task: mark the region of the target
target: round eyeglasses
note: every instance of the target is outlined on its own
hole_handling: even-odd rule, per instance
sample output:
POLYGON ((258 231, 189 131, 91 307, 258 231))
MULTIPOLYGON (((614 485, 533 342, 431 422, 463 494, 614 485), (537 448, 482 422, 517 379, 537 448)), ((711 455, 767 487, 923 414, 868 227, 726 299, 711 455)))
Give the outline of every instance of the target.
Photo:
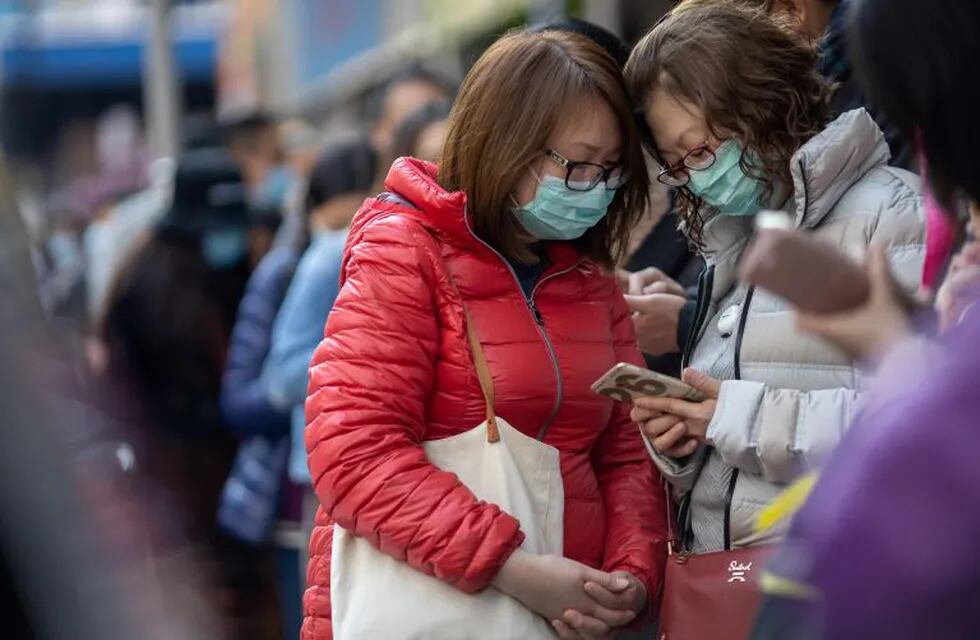
POLYGON ((567 188, 573 191, 586 192, 592 190, 601 182, 605 182, 605 189, 613 191, 623 186, 627 179, 622 167, 618 166, 608 167, 594 163, 571 161, 552 149, 546 149, 545 153, 549 159, 559 166, 565 169, 566 173, 564 181, 567 188))
POLYGON ((709 168, 716 162, 716 156, 706 143, 689 151, 679 162, 665 168, 657 176, 658 181, 670 187, 678 188, 687 185, 690 180, 689 170, 701 171, 709 168))

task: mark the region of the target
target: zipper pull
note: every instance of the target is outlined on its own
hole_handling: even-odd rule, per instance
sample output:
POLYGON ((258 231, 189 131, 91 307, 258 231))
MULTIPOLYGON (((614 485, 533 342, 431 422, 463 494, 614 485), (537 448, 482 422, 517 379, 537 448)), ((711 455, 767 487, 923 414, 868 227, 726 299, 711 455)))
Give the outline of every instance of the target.
POLYGON ((532 298, 528 300, 528 305, 533 315, 536 322, 539 326, 544 327, 543 318, 535 304, 532 298))

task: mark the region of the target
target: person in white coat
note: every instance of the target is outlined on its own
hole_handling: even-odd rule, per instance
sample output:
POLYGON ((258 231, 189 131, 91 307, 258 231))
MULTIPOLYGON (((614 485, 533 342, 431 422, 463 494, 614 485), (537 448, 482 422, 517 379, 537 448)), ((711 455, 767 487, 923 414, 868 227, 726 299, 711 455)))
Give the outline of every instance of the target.
POLYGON ((679 496, 687 497, 683 520, 691 552, 700 553, 773 541, 781 535, 779 528, 758 535, 753 528, 757 514, 788 484, 832 451, 860 408, 866 381, 858 365, 840 350, 797 329, 793 311, 785 301, 736 281, 736 266, 753 231, 753 217, 762 209, 783 210, 796 227, 859 257, 873 245, 906 290, 915 291, 924 254, 924 223, 920 180, 909 172, 888 166, 890 151, 878 126, 863 108, 829 119, 832 88, 814 69, 814 54, 763 13, 720 3, 669 15, 636 46, 625 72, 636 104, 650 130, 651 150, 663 167, 658 179, 678 190, 686 235, 700 247, 708 266, 702 277, 695 325, 686 346, 684 378, 709 396, 702 402, 642 398, 633 411, 643 428, 654 460, 679 496))

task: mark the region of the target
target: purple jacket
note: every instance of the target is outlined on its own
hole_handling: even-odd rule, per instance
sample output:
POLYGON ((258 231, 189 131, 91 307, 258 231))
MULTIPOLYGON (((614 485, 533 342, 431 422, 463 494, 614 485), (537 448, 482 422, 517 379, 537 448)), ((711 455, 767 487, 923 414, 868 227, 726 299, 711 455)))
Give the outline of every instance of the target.
POLYGON ((822 637, 844 640, 907 639, 939 638, 950 640, 980 637, 980 390, 980 315, 975 313, 930 351, 928 361, 884 367, 879 377, 878 395, 827 465, 814 492, 793 523, 785 550, 771 568, 774 573, 808 582, 822 592, 822 637))

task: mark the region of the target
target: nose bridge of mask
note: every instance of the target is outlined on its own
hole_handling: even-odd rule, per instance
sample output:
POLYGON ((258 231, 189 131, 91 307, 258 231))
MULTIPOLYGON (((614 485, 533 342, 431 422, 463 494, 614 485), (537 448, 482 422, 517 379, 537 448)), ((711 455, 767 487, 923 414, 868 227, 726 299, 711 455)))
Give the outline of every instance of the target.
POLYGON ((742 149, 733 139, 724 143, 715 151, 716 161, 711 167, 702 171, 690 171, 690 187, 692 192, 703 199, 707 203, 719 209, 724 213, 735 215, 745 215, 754 214, 760 205, 759 201, 762 194, 762 183, 745 173, 741 166, 742 149))
POLYGON ((534 198, 527 205, 515 207, 515 213, 522 226, 537 238, 544 240, 571 240, 580 237, 604 217, 615 193, 599 187, 586 191, 580 192, 569 189, 563 179, 546 174, 540 181, 534 198))
POLYGON ((584 219, 594 220, 602 219, 616 192, 607 190, 600 184, 586 191, 577 191, 568 188, 563 179, 549 175, 544 177, 539 186, 539 197, 544 192, 543 203, 552 214, 566 219, 580 221, 584 219))

